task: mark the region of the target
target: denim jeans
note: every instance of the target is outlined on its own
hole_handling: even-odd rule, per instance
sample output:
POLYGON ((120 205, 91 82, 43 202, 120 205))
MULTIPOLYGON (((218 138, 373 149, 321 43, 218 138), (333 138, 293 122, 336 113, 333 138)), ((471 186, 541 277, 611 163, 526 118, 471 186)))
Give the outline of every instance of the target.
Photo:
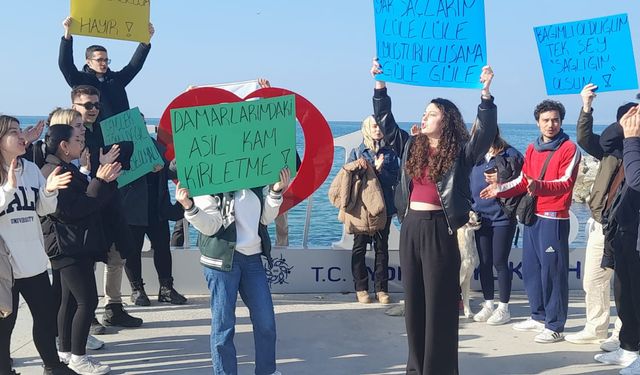
POLYGON ((227 272, 204 267, 204 273, 211 295, 212 328, 211 333, 211 349, 214 374, 219 375, 234 375, 238 374, 237 367, 236 349, 233 342, 236 321, 235 310, 238 291, 249 311, 254 333, 255 351, 256 375, 270 375, 276 371, 275 355, 276 335, 275 319, 272 300, 260 254, 247 256, 235 251, 231 271, 227 272))

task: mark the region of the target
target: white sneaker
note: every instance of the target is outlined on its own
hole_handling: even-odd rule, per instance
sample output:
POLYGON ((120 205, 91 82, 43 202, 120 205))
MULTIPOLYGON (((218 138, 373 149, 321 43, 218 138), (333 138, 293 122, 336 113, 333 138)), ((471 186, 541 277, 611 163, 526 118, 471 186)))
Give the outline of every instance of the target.
POLYGON ((86 349, 89 350, 98 350, 104 347, 104 342, 98 339, 91 335, 90 334, 87 338, 86 349))
POLYGON ((102 364, 98 361, 89 356, 86 355, 81 357, 78 361, 74 361, 73 358, 69 361, 68 368, 82 375, 103 375, 109 373, 111 369, 108 365, 102 364))
POLYGON ((545 328, 542 332, 535 336, 534 341, 538 343, 553 343, 558 342, 563 340, 564 336, 562 333, 553 331, 545 328))
POLYGON ((594 359, 597 361, 606 364, 617 365, 621 365, 626 367, 630 365, 639 357, 637 352, 628 351, 620 348, 614 351, 606 353, 594 355, 594 359))
POLYGON ((600 344, 605 340, 584 330, 582 330, 576 333, 570 334, 565 336, 565 340, 571 343, 576 344, 600 344))
POLYGON ((494 311, 493 303, 489 303, 486 301, 481 304, 482 308, 478 313, 473 316, 473 320, 477 322, 486 322, 492 315, 494 311))
POLYGON ((640 375, 640 357, 637 359, 628 366, 620 370, 619 374, 624 375, 640 375))
POLYGON ((512 326, 514 330, 521 331, 526 331, 543 332, 545 328, 545 327, 544 323, 535 320, 531 318, 526 319, 528 320, 522 321, 517 323, 512 326))
POLYGON ((612 335, 607 339, 603 342, 602 342, 600 346, 601 350, 608 352, 612 352, 618 350, 620 347, 619 335, 612 335))
POLYGON ((68 365, 71 358, 71 353, 69 352, 58 352, 58 356, 60 361, 61 362, 67 365, 68 365))
POLYGON ((487 321, 487 324, 492 325, 502 325, 508 323, 511 319, 510 312, 507 306, 507 308, 498 307, 487 321))

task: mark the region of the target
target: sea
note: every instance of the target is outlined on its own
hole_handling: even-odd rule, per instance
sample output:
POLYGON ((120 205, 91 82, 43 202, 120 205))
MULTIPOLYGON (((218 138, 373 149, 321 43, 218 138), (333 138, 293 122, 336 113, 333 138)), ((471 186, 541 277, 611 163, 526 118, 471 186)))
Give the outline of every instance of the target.
MULTIPOLYGON (((345 161, 345 150, 337 147, 334 152, 334 160, 331 172, 323 184, 311 197, 311 216, 306 246, 310 248, 330 248, 331 244, 340 240, 342 232, 342 224, 337 220, 338 210, 329 203, 328 194, 329 185, 345 161)), ((508 143, 523 153, 528 145, 540 134, 535 124, 500 124, 501 135, 508 143)), ((303 236, 307 213, 308 199, 293 208, 288 212, 289 226, 289 244, 293 247, 303 247, 303 236)), ((579 248, 586 248, 585 224, 591 215, 587 204, 573 202, 571 209, 578 219, 579 223, 578 237, 569 246, 579 248)), ((334 138, 360 130, 361 123, 350 121, 329 121, 334 138)), ((34 124, 39 120, 47 118, 44 116, 17 116, 23 127, 34 124)), ((301 128, 297 127, 297 150, 304 159, 304 140, 301 128)), ((564 130, 574 142, 576 138, 576 124, 565 124, 562 125, 564 130)), ((196 231, 191 227, 190 239, 191 245, 195 246, 197 235, 196 231)), ((147 118, 147 125, 157 125, 160 120, 156 118, 147 118)), ((594 132, 600 133, 607 125, 594 125, 594 132)), ((400 127, 408 131, 412 123, 399 123, 400 127)), ((173 182, 169 182, 169 188, 173 197, 175 187, 173 182)), ((275 229, 272 224, 269 228, 273 239, 275 239, 275 229)), ((396 220, 394 225, 399 225, 396 220)))

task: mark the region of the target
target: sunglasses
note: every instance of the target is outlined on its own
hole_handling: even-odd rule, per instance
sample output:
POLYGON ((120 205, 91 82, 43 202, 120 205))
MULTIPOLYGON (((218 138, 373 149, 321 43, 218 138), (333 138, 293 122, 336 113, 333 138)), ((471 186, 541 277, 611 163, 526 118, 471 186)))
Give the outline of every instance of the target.
POLYGON ((101 108, 101 104, 98 102, 86 102, 84 103, 73 103, 74 105, 78 105, 83 107, 87 110, 91 110, 95 108, 96 110, 100 110, 101 108))

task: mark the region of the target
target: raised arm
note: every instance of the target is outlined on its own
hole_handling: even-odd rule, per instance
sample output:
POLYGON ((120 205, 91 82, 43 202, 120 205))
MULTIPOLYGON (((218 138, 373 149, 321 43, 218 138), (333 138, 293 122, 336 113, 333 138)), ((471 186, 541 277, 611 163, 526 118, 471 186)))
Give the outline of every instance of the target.
MULTIPOLYGON (((140 43, 130 61, 123 69, 117 72, 114 72, 114 74, 123 86, 127 86, 140 71, 142 68, 150 51, 151 44, 140 43)), ((150 22, 149 27, 149 32, 152 37, 155 31, 153 26, 150 22)))
POLYGON ((490 92, 490 87, 494 74, 490 66, 485 66, 482 70, 480 81, 484 84, 481 93, 481 102, 478 107, 477 116, 474 123, 474 131, 469 141, 465 146, 465 159, 467 163, 473 165, 478 160, 485 155, 491 146, 497 133, 497 108, 494 103, 494 99, 490 92))
MULTIPOLYGON (((395 120, 391 110, 391 100, 387 93, 386 82, 376 79, 373 100, 374 117, 384 135, 384 140, 385 144, 393 149, 400 158, 403 155, 404 147, 409 137, 408 133, 400 128, 395 120)), ((372 67, 370 71, 374 78, 383 72, 377 58, 373 60, 372 67)))
POLYGON ((625 137, 623 142, 624 146, 623 161, 625 176, 628 186, 636 191, 640 191, 640 105, 632 108, 621 118, 620 122, 623 128, 625 137))
POLYGON ((600 143, 600 136, 593 133, 593 112, 592 103, 596 96, 595 91, 598 87, 591 83, 590 83, 585 86, 581 92, 581 96, 583 104, 580 113, 577 124, 577 144, 581 147, 590 155, 600 160, 604 157, 604 151, 600 143))
POLYGON ((73 40, 69 30, 72 21, 71 17, 67 17, 63 22, 63 27, 65 31, 64 35, 61 39, 59 50, 59 58, 58 60, 59 68, 63 75, 68 85, 72 87, 81 84, 82 74, 78 70, 74 63, 73 56, 73 40))

